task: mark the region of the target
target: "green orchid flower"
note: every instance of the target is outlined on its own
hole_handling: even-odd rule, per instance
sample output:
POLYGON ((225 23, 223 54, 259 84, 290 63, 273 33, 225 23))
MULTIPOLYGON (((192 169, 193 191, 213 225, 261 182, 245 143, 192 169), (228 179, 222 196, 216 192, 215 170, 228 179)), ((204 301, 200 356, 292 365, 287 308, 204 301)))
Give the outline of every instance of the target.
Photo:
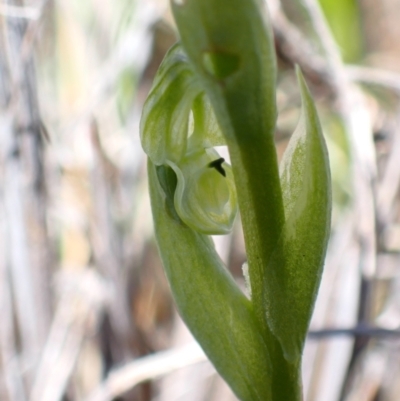
POLYGON ((256 0, 175 0, 170 3, 182 41, 170 49, 161 65, 144 106, 140 129, 143 148, 148 156, 149 187, 156 239, 166 275, 181 316, 217 370, 241 401, 302 401, 301 368, 302 353, 321 276, 330 228, 331 198, 329 162, 323 135, 313 100, 299 69, 297 73, 302 102, 302 112, 298 127, 292 137, 279 168, 274 141, 276 117, 276 64, 271 26, 263 2, 256 0), (227 270, 216 251, 210 234, 225 234, 232 228, 238 205, 240 210, 247 257, 245 274, 250 296, 246 296, 227 270), (213 148, 226 144, 233 168, 213 148))
POLYGON ((172 168, 177 177, 177 185, 174 200, 175 210, 182 221, 190 227, 204 234, 226 234, 231 230, 237 211, 237 200, 232 169, 212 146, 225 145, 222 134, 209 101, 203 91, 180 44, 176 44, 170 50, 162 63, 144 107, 140 127, 142 146, 155 165, 167 165, 172 168))

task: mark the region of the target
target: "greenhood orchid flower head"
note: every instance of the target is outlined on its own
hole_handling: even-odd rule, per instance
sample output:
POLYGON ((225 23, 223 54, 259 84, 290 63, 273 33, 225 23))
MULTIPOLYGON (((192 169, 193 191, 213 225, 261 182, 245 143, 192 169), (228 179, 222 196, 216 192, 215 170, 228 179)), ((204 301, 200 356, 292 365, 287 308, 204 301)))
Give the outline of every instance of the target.
POLYGON ((225 144, 223 137, 210 104, 180 44, 176 44, 171 48, 160 67, 149 95, 144 106, 140 129, 142 147, 155 165, 166 165, 173 169, 177 178, 177 185, 174 197, 174 207, 181 220, 190 227, 204 234, 226 234, 231 230, 237 211, 237 200, 232 169, 219 155, 213 147, 225 144))
POLYGON ((262 0, 170 0, 181 42, 170 49, 161 65, 143 109, 140 129, 142 145, 148 156, 148 175, 155 236, 165 272, 180 315, 218 371, 241 401, 301 401, 301 357, 320 280, 329 235, 331 206, 329 160, 315 105, 299 68, 297 73, 302 103, 300 122, 283 157, 279 168, 274 140, 276 117, 276 63, 274 42, 270 22, 262 0), (243 293, 220 258, 208 234, 221 234, 230 231, 239 203, 247 260, 247 279, 251 292, 250 298, 243 293), (232 168, 219 156, 214 147, 227 144, 232 168))

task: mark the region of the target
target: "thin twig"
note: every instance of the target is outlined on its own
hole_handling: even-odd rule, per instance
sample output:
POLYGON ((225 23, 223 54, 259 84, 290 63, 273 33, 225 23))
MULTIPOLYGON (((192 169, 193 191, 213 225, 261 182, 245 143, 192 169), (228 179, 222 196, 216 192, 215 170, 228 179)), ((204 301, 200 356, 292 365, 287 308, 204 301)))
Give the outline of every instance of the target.
MULTIPOLYGON (((16 336, 14 324, 14 316, 11 287, 7 247, 7 227, 6 208, 4 202, 3 193, 0 193, 0 314, 2 321, 0 332, 0 361, 2 368, 2 374, 4 379, 5 389, 8 401, 24 401, 27 399, 21 373, 21 368, 18 356, 16 342, 16 336)), ((11 127, 8 127, 10 123, 9 119, 0 118, 0 126, 3 131, 11 131, 11 127)), ((0 165, 5 165, 5 162, 0 152, 0 165)))
MULTIPOLYGON (((206 356, 195 342, 190 345, 177 349, 162 352, 142 358, 124 366, 111 372, 107 378, 85 401, 109 401, 121 395, 131 389, 138 384, 145 381, 154 379, 178 369, 207 360, 206 356)), ((379 328, 363 326, 359 326, 354 328, 348 328, 326 329, 310 331, 307 336, 311 339, 317 339, 335 338, 339 336, 357 336, 380 337, 400 337, 400 330, 391 330, 379 328)))
POLYGON ((377 207, 380 226, 388 226, 392 219, 393 212, 395 208, 400 182, 400 165, 398 160, 400 152, 400 136, 398 130, 400 126, 400 118, 397 117, 392 141, 386 165, 379 184, 377 196, 377 207))
POLYGON ((371 327, 360 325, 353 328, 330 328, 318 330, 311 330, 308 334, 308 338, 317 340, 322 339, 333 339, 339 336, 348 336, 353 337, 357 336, 370 337, 379 337, 377 338, 386 337, 400 338, 400 330, 398 329, 393 330, 375 327, 371 327))
MULTIPOLYGON (((275 38, 278 46, 278 50, 284 58, 295 64, 299 64, 303 72, 307 75, 323 82, 328 87, 332 86, 331 78, 332 74, 328 74, 328 66, 325 60, 318 54, 304 35, 286 16, 282 11, 279 0, 268 0, 275 38)), ((395 93, 400 97, 400 74, 390 71, 383 70, 378 68, 353 65, 344 66, 347 79, 353 82, 381 86, 395 93)))
POLYGON ((181 348, 160 352, 156 354, 144 357, 111 372, 104 382, 85 400, 88 401, 110 401, 131 389, 136 385, 142 382, 149 380, 154 379, 178 369, 186 367, 206 360, 206 356, 197 343, 192 343, 181 348))
POLYGON ((301 0, 309 15, 315 31, 323 48, 327 62, 328 62, 327 66, 331 71, 331 78, 336 81, 337 86, 341 86, 345 83, 345 79, 343 76, 343 65, 339 49, 333 36, 330 30, 324 15, 318 2, 314 0, 301 0))
POLYGON ((346 69, 348 76, 352 81, 362 83, 376 85, 387 88, 395 93, 400 97, 400 75, 397 73, 376 68, 360 66, 351 65, 346 67, 346 69))
POLYGON ((95 271, 87 270, 75 277, 62 276, 62 292, 52 325, 37 371, 30 399, 32 401, 58 401, 62 399, 66 386, 71 375, 80 351, 82 342, 86 336, 90 335, 95 331, 99 316, 108 298, 108 288, 101 277, 95 271))
MULTIPOLYGON (((44 149, 40 129, 40 116, 33 56, 23 59, 22 50, 28 23, 23 19, 7 18, 4 28, 7 60, 11 85, 10 101, 7 105, 12 121, 12 132, 8 135, 6 148, 7 173, 5 178, 7 186, 6 206, 8 210, 7 217, 9 219, 11 260, 16 311, 16 317, 22 336, 22 353, 34 358, 38 356, 50 322, 51 292, 48 282, 52 262, 51 251, 52 247, 48 240, 46 212, 47 198, 45 174, 44 149), (31 326, 29 332, 24 332, 27 325, 31 326)), ((19 6, 19 1, 9 0, 9 6, 19 6)))
POLYGON ((127 293, 128 288, 126 277, 127 273, 124 267, 122 255, 122 240, 113 220, 111 211, 115 193, 119 190, 117 177, 120 172, 107 157, 103 149, 97 124, 93 119, 90 130, 93 153, 93 167, 91 173, 91 185, 93 193, 93 199, 95 199, 92 226, 90 234, 93 250, 94 262, 103 276, 113 288, 115 296, 111 300, 108 309, 112 326, 113 335, 116 344, 112 347, 113 351, 112 357, 115 363, 120 363, 130 359, 132 355, 129 348, 129 335, 132 329, 130 319, 130 312, 126 301, 129 297, 127 293))
POLYGON ((11 278, 12 290, 15 306, 15 315, 21 340, 23 358, 31 359, 36 357, 39 352, 41 342, 38 324, 38 307, 35 297, 30 260, 28 250, 28 242, 24 217, 23 197, 21 193, 21 189, 24 176, 19 161, 13 154, 17 148, 15 142, 15 137, 10 124, 9 129, 3 125, 0 141, 2 153, 1 158, 4 162, 3 193, 6 224, 7 230, 6 247, 11 278))
POLYGON ((128 68, 140 76, 147 64, 151 53, 152 37, 150 32, 155 22, 160 18, 161 14, 160 8, 156 6, 155 1, 148 1, 144 2, 139 2, 134 16, 136 23, 131 25, 134 27, 126 33, 119 41, 110 57, 100 66, 99 70, 94 76, 90 92, 83 109, 79 110, 76 114, 62 129, 62 133, 66 132, 69 136, 71 130, 83 120, 85 121, 92 116, 94 108, 103 100, 105 95, 111 88, 115 87, 117 80, 123 71, 128 68))
POLYGON ((277 44, 278 51, 283 58, 288 59, 291 63, 300 65, 302 70, 307 76, 311 76, 316 79, 329 82, 329 78, 327 75, 326 61, 319 55, 315 51, 308 40, 303 34, 286 16, 283 12, 279 0, 268 0, 268 5, 271 16, 271 20, 273 27, 275 40, 277 44))
POLYGON ((0 5, 0 14, 9 18, 16 18, 36 20, 40 17, 41 13, 40 7, 29 7, 25 6, 23 7, 19 6, 15 6, 2 3, 0 5))

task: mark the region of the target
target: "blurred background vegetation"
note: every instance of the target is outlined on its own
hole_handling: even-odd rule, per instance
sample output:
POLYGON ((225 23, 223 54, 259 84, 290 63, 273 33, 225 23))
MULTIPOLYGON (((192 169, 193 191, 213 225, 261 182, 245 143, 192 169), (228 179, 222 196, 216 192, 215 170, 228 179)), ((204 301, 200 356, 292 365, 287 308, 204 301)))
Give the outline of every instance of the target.
MULTIPOLYGON (((0 399, 7 401, 98 401, 103 400, 148 401, 232 401, 236 399, 197 349, 190 346, 193 340, 177 314, 156 251, 147 189, 145 156, 141 149, 138 131, 141 107, 164 54, 177 38, 167 0, 5 0, 0 7, 0 399)), ((314 94, 328 144, 332 171, 334 206, 332 233, 323 280, 306 347, 303 366, 305 401, 397 401, 400 388, 400 217, 399 212, 400 154, 399 107, 400 81, 400 0, 268 0, 276 41, 279 69, 277 98, 279 111, 276 133, 277 150, 280 157, 296 125, 300 102, 293 69, 295 62, 301 66, 314 94)), ((242 266, 246 259, 239 220, 232 235, 215 238, 217 249, 239 284, 243 284, 242 266)))

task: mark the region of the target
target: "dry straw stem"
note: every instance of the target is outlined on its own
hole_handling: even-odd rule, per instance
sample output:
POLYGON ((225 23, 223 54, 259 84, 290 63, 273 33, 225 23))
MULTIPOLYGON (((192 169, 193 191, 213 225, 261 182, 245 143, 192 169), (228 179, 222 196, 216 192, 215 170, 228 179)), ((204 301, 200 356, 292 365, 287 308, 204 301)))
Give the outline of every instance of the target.
MULTIPOLYGON (((277 43, 279 52, 294 64, 299 64, 303 72, 309 76, 323 82, 325 86, 332 90, 336 86, 328 72, 326 60, 320 54, 316 53, 310 42, 304 35, 286 16, 283 12, 279 0, 268 0, 268 4, 270 8, 275 38, 277 43)), ((353 82, 382 87, 400 96, 400 74, 394 72, 372 67, 353 65, 342 65, 349 81, 353 82)))
POLYGON ((83 272, 71 277, 67 275, 61 275, 58 280, 62 285, 60 290, 61 294, 46 343, 37 370, 31 394, 30 401, 58 401, 62 399, 80 352, 84 339, 93 334, 98 328, 99 317, 106 305, 110 303, 109 285, 93 270, 86 268, 83 272))
POLYGON ((16 335, 13 320, 13 313, 11 287, 9 274, 7 266, 6 247, 5 248, 7 231, 6 222, 6 213, 3 199, 0 199, 0 291, 0 314, 2 318, 2 323, 0 333, 0 362, 3 369, 3 374, 5 389, 4 391, 7 395, 8 399, 24 401, 27 400, 20 372, 20 362, 15 356, 17 353, 16 340, 15 342, 16 335))
POLYGON ((346 66, 346 71, 349 79, 355 82, 363 83, 371 85, 376 85, 387 89, 391 91, 400 96, 400 75, 397 73, 376 68, 352 65, 346 66))
POLYGON ((85 98, 80 100, 83 105, 62 128, 62 134, 68 133, 82 122, 92 117, 96 109, 107 97, 111 88, 115 88, 122 73, 128 68, 138 74, 138 76, 142 75, 151 56, 152 40, 152 29, 156 22, 161 19, 163 10, 162 8, 156 6, 153 1, 146 1, 138 7, 134 17, 135 23, 120 39, 108 58, 100 67, 98 72, 95 71, 89 94, 85 98))
MULTIPOLYGON (((4 24, 4 35, 2 39, 5 50, 0 68, 4 78, 7 82, 0 94, 2 109, 1 157, 4 165, 3 187, 4 205, 6 212, 7 236, 7 254, 11 278, 12 290, 15 302, 15 317, 21 338, 21 351, 24 362, 34 363, 39 353, 50 319, 50 292, 47 280, 51 263, 50 247, 46 230, 46 216, 47 198, 45 188, 43 145, 41 133, 39 108, 37 96, 33 55, 26 56, 23 52, 24 46, 28 34, 26 20, 8 18, 4 24)), ((10 6, 17 5, 16 1, 9 1, 10 6)))
POLYGON ((0 15, 10 18, 18 18, 22 19, 35 20, 39 19, 41 15, 41 11, 40 7, 36 7, 18 6, 7 4, 0 4, 0 15))
MULTIPOLYGON (((279 0, 269 0, 275 36, 281 54, 295 64, 299 64, 305 73, 318 81, 322 81, 325 86, 337 96, 340 110, 344 120, 349 122, 348 127, 355 126, 349 132, 353 132, 365 142, 370 141, 366 146, 371 148, 372 144, 367 130, 357 129, 358 125, 351 124, 352 109, 346 110, 345 104, 354 97, 361 99, 361 93, 356 91, 352 83, 364 84, 383 88, 400 97, 400 74, 382 69, 355 65, 343 65, 337 54, 336 45, 329 38, 331 33, 320 23, 316 24, 320 32, 326 32, 321 36, 324 38, 325 48, 329 50, 329 54, 336 53, 330 58, 332 62, 328 65, 322 56, 316 53, 309 41, 298 28, 289 21, 281 9, 279 0), (335 71, 339 71, 342 78, 334 80, 335 71), (332 65, 334 65, 332 76, 332 65)), ((393 209, 398 186, 392 184, 400 181, 400 172, 397 161, 397 155, 400 144, 399 136, 395 135, 394 142, 385 171, 377 189, 376 200, 376 207, 380 224, 388 225, 393 209)), ((370 154, 370 158, 364 157, 365 171, 369 171, 371 188, 375 177, 376 168, 374 159, 370 154)), ((312 6, 314 19, 323 16, 315 10, 316 6, 312 6)), ((356 154, 353 144, 353 155, 356 154)), ((355 170, 353 175, 359 174, 355 170)), ((358 163, 354 158, 354 164, 358 163)))
POLYGON ((186 367, 207 360, 206 356, 197 343, 192 343, 181 348, 165 351, 139 359, 120 368, 112 371, 105 380, 85 401, 110 401, 131 389, 136 385, 142 382, 154 379, 178 369, 186 367))

